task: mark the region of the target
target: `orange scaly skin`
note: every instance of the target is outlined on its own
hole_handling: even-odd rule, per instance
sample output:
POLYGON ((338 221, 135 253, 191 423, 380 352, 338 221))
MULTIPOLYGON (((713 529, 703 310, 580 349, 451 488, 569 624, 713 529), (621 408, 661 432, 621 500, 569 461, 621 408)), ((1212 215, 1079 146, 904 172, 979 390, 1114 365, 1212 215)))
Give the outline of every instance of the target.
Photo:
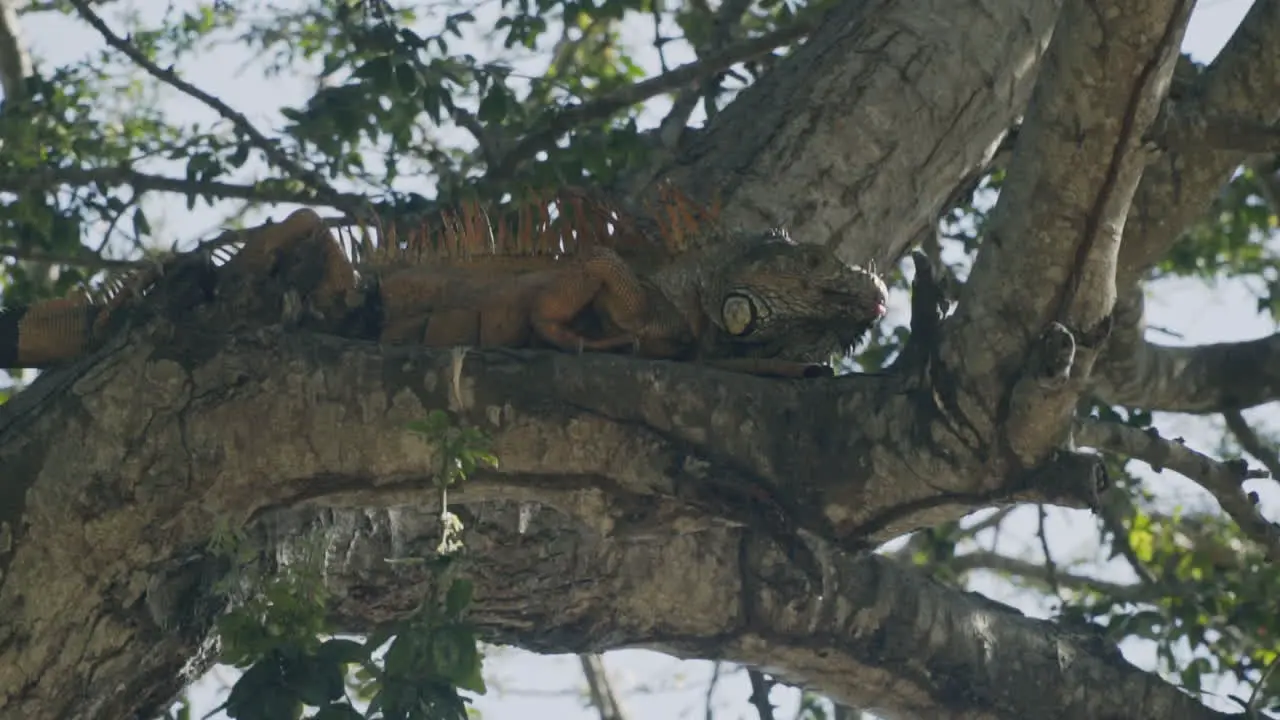
POLYGON ((385 343, 435 346, 526 347, 536 340, 564 350, 612 350, 631 346, 647 326, 647 296, 639 281, 619 255, 593 238, 579 240, 573 254, 562 258, 543 253, 556 230, 550 228, 533 239, 534 230, 522 232, 520 239, 491 241, 505 249, 479 247, 489 234, 473 224, 479 213, 473 209, 463 213, 442 244, 449 250, 426 252, 427 238, 411 238, 404 249, 368 253, 379 261, 365 290, 375 297, 361 297, 355 269, 320 216, 306 208, 288 215, 276 233, 263 234, 247 244, 227 265, 248 273, 270 271, 278 257, 320 259, 322 279, 304 300, 325 315, 357 311, 369 303, 380 307, 378 340, 385 343), (597 301, 610 311, 609 320, 620 331, 609 338, 588 338, 570 328, 576 317, 597 301), (520 251, 523 255, 478 254, 520 251))

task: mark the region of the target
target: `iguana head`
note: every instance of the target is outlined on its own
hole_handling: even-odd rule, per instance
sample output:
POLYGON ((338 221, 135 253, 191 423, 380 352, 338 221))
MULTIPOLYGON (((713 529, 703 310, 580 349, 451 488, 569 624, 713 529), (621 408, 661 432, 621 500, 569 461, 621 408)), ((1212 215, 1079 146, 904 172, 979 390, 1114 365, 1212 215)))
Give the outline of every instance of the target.
POLYGON ((711 272, 713 278, 701 300, 706 313, 722 330, 719 342, 730 355, 742 357, 769 357, 810 362, 826 362, 832 354, 848 353, 886 313, 887 287, 876 272, 846 264, 824 246, 794 242, 780 229, 738 237, 726 244, 734 247, 711 272))

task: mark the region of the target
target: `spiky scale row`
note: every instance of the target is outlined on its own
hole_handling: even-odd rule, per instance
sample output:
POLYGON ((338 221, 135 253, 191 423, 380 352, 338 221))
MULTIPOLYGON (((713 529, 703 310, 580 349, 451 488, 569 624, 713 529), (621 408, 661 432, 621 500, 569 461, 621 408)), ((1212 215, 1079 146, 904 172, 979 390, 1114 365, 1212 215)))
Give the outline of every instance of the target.
POLYGON ((665 261, 688 250, 692 236, 704 234, 707 226, 718 221, 719 207, 702 208, 668 182, 660 184, 657 202, 646 203, 649 212, 657 224, 657 233, 644 233, 634 218, 586 190, 570 187, 551 192, 530 192, 527 199, 515 204, 515 227, 504 217, 495 222, 478 201, 466 201, 455 210, 443 210, 428 221, 405 227, 405 223, 386 223, 376 216, 370 220, 379 239, 375 242, 367 224, 337 228, 338 241, 356 268, 365 271, 382 271, 420 264, 441 267, 470 262, 483 257, 520 258, 569 258, 597 246, 610 248, 624 257, 632 255, 660 255, 665 261))

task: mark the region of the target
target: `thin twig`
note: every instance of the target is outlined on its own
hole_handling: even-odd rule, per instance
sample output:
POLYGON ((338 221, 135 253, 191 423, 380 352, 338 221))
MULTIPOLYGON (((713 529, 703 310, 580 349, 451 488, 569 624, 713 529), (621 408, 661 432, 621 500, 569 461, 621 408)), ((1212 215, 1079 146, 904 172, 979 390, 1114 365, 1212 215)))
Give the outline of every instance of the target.
POLYGON ((1273 477, 1280 478, 1280 460, 1277 456, 1276 450, 1267 446, 1248 423, 1240 410, 1231 410, 1223 413, 1226 425, 1242 448, 1265 466, 1270 472, 1273 477))
POLYGON ((1148 586, 1155 586, 1159 581, 1152 572, 1137 555, 1128 539, 1128 533, 1117 513, 1108 506, 1104 505, 1098 514, 1105 529, 1110 531, 1114 539, 1112 548, 1114 552, 1124 558, 1141 582, 1148 586))
POLYGON ((1259 712, 1259 706, 1261 701, 1264 697, 1262 692, 1268 683, 1278 664, 1280 664, 1280 658, 1272 658, 1253 690, 1251 694, 1245 709, 1247 717, 1253 718, 1261 716, 1259 712))
POLYGON ((584 675, 587 681, 592 703, 599 713, 601 720, 626 720, 608 679, 601 655, 592 653, 579 655, 584 675))
POLYGON ((136 261, 107 259, 93 253, 87 249, 84 253, 56 253, 30 249, 0 246, 0 257, 11 258, 16 260, 70 266, 94 271, 106 269, 128 269, 142 266, 146 263, 136 261))
POLYGON ((1060 597, 1061 593, 1057 576, 1057 568, 1049 547, 1047 535, 1047 511, 1044 503, 1038 503, 1038 534, 1044 559, 1044 566, 1047 582, 1054 595, 1060 597))
MULTIPOLYGON (((718 52, 729 46, 737 29, 741 24, 742 18, 750 8, 753 0, 724 0, 718 10, 714 22, 712 37, 711 52, 718 52)), ((719 109, 716 104, 716 99, 719 94, 725 73, 720 71, 711 76, 701 90, 708 119, 715 117, 719 109)))
POLYGON ((760 720, 775 720, 773 708, 769 698, 773 683, 766 678, 763 673, 758 670, 749 668, 748 673, 752 689, 749 701, 757 710, 760 720))
POLYGON ((948 566, 959 573, 983 570, 1010 575, 1051 588, 1055 586, 1078 592, 1097 592, 1125 602, 1150 602, 1179 592, 1179 588, 1161 580, 1151 583, 1128 584, 1106 581, 1056 568, 1051 583, 1047 569, 1043 564, 1011 557, 991 551, 976 551, 956 556, 948 561, 948 566))
POLYGON ((292 203, 308 205, 321 204, 339 209, 367 202, 364 195, 337 193, 325 199, 313 191, 300 192, 287 190, 280 187, 235 184, 215 181, 198 181, 148 174, 125 167, 86 168, 78 167, 62 167, 25 171, 20 174, 0 175, 0 191, 19 192, 33 189, 42 190, 64 185, 83 186, 99 183, 106 185, 127 185, 138 191, 168 192, 187 195, 205 195, 222 199, 241 199, 264 203, 292 203))
POLYGON ((721 673, 723 662, 718 660, 713 662, 712 675, 708 684, 705 696, 705 720, 713 720, 713 698, 721 673))
POLYGON ((499 158, 499 151, 498 146, 486 131, 479 119, 464 108, 453 108, 452 113, 453 120, 456 124, 466 130, 475 138, 482 157, 488 165, 497 162, 499 158))
POLYGON ((1007 517, 1011 513, 1016 509, 1016 506, 1011 505, 997 509, 987 517, 963 529, 963 534, 972 537, 985 530, 999 526, 1007 517))

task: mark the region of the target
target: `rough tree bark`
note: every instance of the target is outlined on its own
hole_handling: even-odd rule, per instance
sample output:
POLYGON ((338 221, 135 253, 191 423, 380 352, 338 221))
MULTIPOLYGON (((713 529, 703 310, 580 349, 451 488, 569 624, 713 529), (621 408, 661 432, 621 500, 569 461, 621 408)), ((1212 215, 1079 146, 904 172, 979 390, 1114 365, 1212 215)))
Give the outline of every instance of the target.
MULTIPOLYGON (((460 495, 477 586, 475 612, 495 640, 542 651, 591 652, 632 645, 752 663, 848 703, 894 716, 965 718, 1224 717, 1127 663, 1105 642, 942 587, 862 550, 875 543, 994 504, 1035 500, 1080 505, 1096 482, 1096 461, 1061 449, 1075 400, 1086 390, 1107 330, 1137 332, 1111 319, 1118 279, 1126 290, 1206 201, 1239 155, 1176 148, 1162 154, 1150 144, 1192 2, 1180 0, 1044 1, 869 0, 842 4, 798 53, 743 96, 670 162, 671 174, 695 190, 720 187, 735 221, 790 224, 805 241, 838 243, 850 257, 896 258, 1023 110, 1026 115, 1004 195, 960 306, 912 373, 795 383, 731 376, 692 366, 613 357, 497 352, 465 355, 373 347, 269 326, 229 333, 217 312, 183 324, 163 315, 123 334, 91 359, 43 377, 0 411, 0 719, 128 718, 161 707, 182 687, 182 665, 198 653, 202 629, 184 607, 159 601, 208 587, 202 548, 218 518, 247 522, 278 538, 302 524, 326 530, 337 621, 352 632, 411 610, 428 579, 380 558, 428 553, 434 532, 431 448, 402 428, 433 408, 447 408, 493 435, 502 468, 474 479, 460 495), (821 573, 815 578, 786 556, 788 534, 804 538, 821 573), (1150 163, 1190 160, 1177 197, 1150 163), (526 533, 516 532, 522 502, 540 507, 526 533), (1075 355, 1055 353, 1066 337, 1075 355), (1131 219, 1163 216, 1160 226, 1131 219)), ((1201 81, 1217 110, 1275 118, 1280 1, 1258 0, 1242 32, 1201 81)), ((1167 384, 1102 357, 1092 392, 1167 384)), ((1199 398, 1225 378, 1202 373, 1199 398)))

